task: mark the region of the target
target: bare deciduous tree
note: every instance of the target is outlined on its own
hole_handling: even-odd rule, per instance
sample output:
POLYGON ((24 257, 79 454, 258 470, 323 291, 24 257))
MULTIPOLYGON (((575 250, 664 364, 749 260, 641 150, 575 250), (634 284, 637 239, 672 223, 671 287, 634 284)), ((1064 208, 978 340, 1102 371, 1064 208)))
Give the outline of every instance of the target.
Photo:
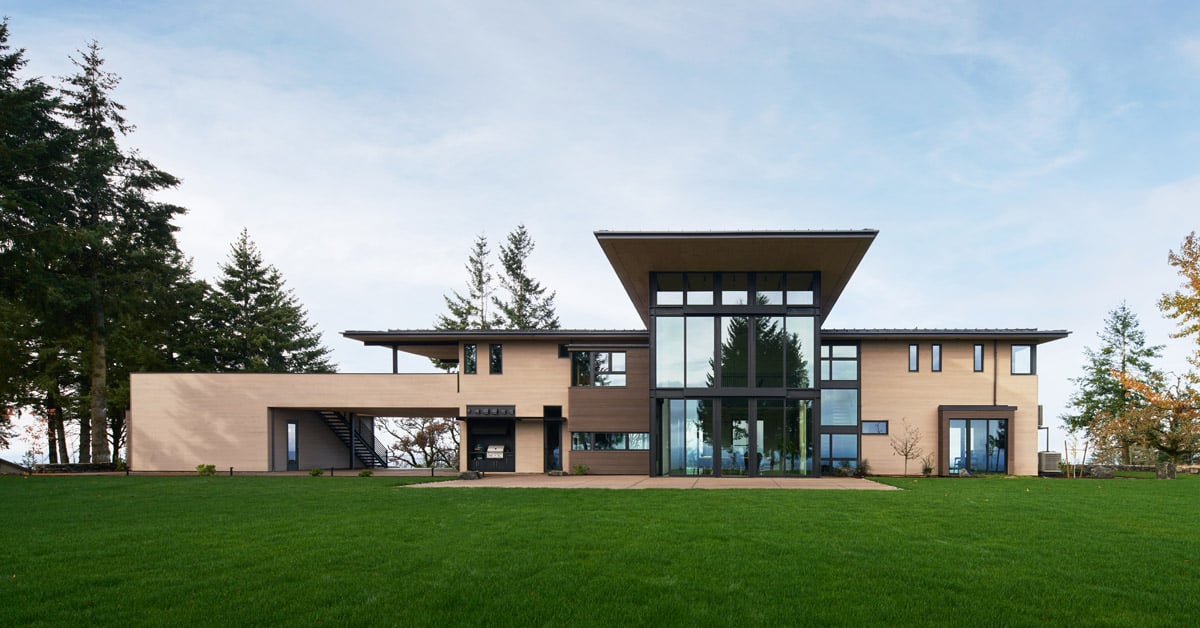
POLYGON ((912 425, 904 418, 902 422, 903 428, 902 432, 891 437, 890 442, 895 454, 904 458, 904 475, 907 476, 907 465, 909 461, 919 459, 923 453, 923 449, 920 445, 922 435, 920 429, 912 425))
POLYGON ((393 456, 403 464, 412 467, 438 467, 457 468, 459 463, 459 437, 457 419, 451 418, 412 417, 414 418, 380 418, 378 424, 384 431, 395 439, 390 448, 393 456))

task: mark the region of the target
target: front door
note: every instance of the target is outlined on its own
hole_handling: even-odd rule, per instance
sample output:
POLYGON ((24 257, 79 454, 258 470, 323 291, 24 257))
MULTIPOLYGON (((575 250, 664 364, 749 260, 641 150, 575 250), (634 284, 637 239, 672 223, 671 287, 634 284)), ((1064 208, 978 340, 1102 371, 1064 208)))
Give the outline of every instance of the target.
POLYGON ((544 467, 545 471, 562 471, 562 425, 561 421, 556 421, 544 420, 545 446, 545 460, 544 467))

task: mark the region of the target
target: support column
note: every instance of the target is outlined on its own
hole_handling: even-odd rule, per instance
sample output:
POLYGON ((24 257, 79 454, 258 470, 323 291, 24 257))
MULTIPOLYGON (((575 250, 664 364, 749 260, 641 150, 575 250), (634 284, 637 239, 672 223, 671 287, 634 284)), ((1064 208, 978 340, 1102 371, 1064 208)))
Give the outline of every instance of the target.
POLYGON ((356 434, 356 422, 355 413, 349 412, 347 414, 350 426, 349 466, 352 471, 355 467, 355 456, 356 434))

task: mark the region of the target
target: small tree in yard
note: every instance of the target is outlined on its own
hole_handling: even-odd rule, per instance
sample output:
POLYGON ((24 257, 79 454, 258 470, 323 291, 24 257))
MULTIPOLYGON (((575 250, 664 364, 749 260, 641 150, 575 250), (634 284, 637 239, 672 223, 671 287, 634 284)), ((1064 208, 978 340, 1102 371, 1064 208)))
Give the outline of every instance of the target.
POLYGON ((920 429, 910 424, 906 418, 902 420, 903 430, 890 438, 890 443, 895 454, 904 458, 904 476, 907 476, 907 465, 909 461, 919 459, 923 453, 923 449, 920 445, 922 435, 920 429))

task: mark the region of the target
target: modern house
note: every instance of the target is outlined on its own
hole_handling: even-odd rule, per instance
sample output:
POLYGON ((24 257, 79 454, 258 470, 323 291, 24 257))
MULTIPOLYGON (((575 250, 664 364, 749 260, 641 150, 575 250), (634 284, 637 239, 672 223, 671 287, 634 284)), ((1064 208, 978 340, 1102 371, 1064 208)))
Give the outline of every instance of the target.
POLYGON ((872 230, 751 232, 596 232, 596 237, 646 327, 638 330, 347 331, 343 336, 392 350, 392 374, 134 374, 128 457, 134 471, 189 470, 202 463, 251 471, 386 465, 386 454, 373 437, 375 416, 458 417, 461 437, 461 470, 538 473, 586 464, 590 473, 739 476, 814 476, 848 473, 867 459, 873 473, 900 474, 906 462, 892 451, 891 439, 910 425, 919 429, 938 475, 989 473, 1036 475, 1039 421, 1037 351, 1039 344, 1066 337, 1069 332, 1028 329, 826 329, 823 324, 878 232, 872 230), (457 364, 455 373, 399 374, 396 367, 399 351, 457 364))

